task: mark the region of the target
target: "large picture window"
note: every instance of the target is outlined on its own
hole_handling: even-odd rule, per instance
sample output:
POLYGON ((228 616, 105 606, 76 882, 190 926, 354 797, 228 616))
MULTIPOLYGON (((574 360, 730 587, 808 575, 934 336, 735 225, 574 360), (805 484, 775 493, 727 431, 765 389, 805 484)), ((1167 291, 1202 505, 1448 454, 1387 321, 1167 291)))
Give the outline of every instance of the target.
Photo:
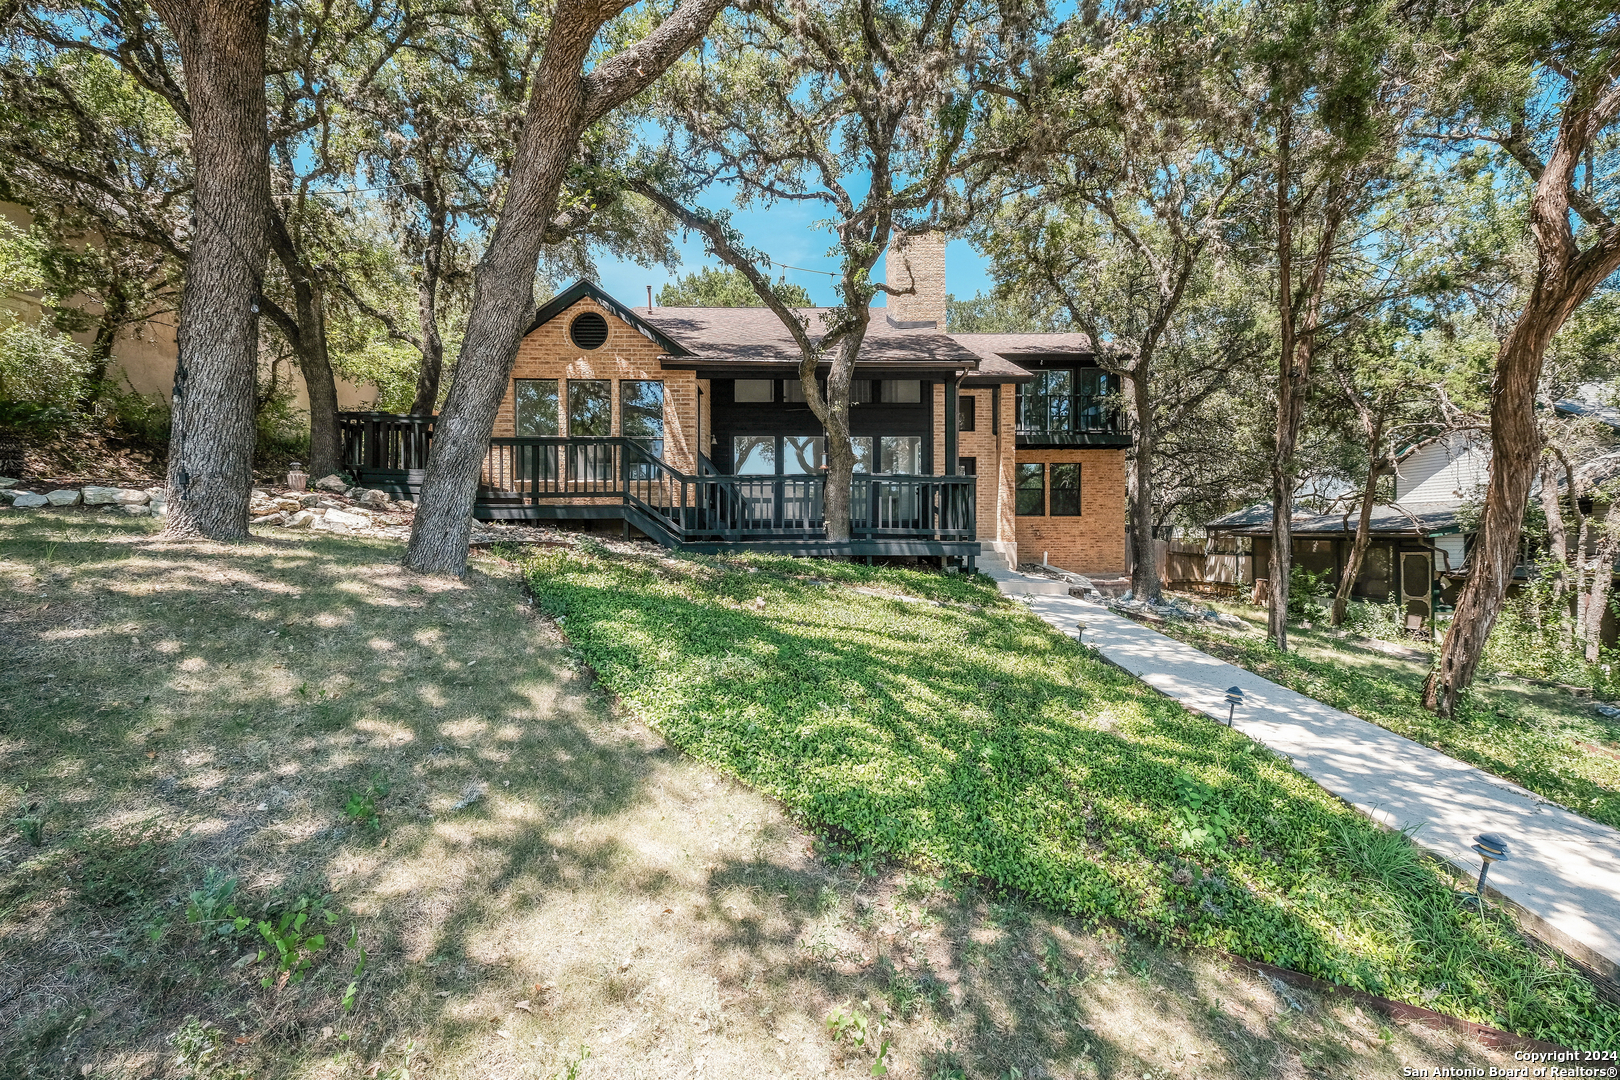
POLYGON ((558 379, 519 379, 514 381, 515 435, 521 437, 538 437, 557 436, 559 432, 559 418, 558 379))
POLYGON ((735 473, 741 475, 776 474, 776 438, 772 436, 735 436, 733 440, 734 463, 733 468, 735 473))
POLYGON ((611 436, 611 383, 606 380, 569 380, 567 384, 568 414, 568 434, 573 437, 586 436, 611 436))
MULTIPOLYGON (((664 445, 664 384, 660 381, 626 380, 620 382, 621 433, 624 437, 637 440, 651 458, 662 460, 664 445)), ((649 479, 652 475, 652 467, 648 462, 631 462, 631 479, 649 479)))
POLYGON ((870 474, 877 471, 873 457, 874 449, 874 439, 869 436, 858 436, 851 439, 855 458, 853 472, 870 474))
POLYGON ((1054 516, 1080 516, 1082 511, 1081 486, 1081 466, 1077 463, 1051 464, 1050 471, 1050 513, 1054 516))
POLYGON ((1016 465, 1016 514, 1020 516, 1045 516, 1044 465, 1039 463, 1021 463, 1016 465))
POLYGON ((783 439, 782 472, 789 475, 819 474, 825 471, 825 439, 821 436, 785 436, 783 439))
POLYGON ((909 436, 889 437, 881 437, 879 445, 880 459, 880 472, 887 474, 918 474, 922 472, 921 463, 922 441, 921 436, 909 436))

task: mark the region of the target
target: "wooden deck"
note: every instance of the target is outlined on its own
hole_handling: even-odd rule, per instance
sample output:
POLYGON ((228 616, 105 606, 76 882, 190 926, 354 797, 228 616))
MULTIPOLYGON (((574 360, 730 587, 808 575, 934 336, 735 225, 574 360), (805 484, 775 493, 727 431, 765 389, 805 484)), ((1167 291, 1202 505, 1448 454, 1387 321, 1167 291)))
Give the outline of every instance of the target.
MULTIPOLYGON (((484 520, 574 521, 618 520, 671 549, 706 552, 752 550, 811 557, 919 556, 961 560, 971 570, 980 553, 975 520, 974 476, 856 475, 852 487, 851 540, 828 541, 824 521, 825 479, 815 475, 689 475, 673 469, 634 440, 619 438, 520 437, 491 439, 473 515, 484 520)), ((371 413, 341 415, 346 467, 360 484, 413 500, 419 494, 432 437, 432 418, 371 413)))

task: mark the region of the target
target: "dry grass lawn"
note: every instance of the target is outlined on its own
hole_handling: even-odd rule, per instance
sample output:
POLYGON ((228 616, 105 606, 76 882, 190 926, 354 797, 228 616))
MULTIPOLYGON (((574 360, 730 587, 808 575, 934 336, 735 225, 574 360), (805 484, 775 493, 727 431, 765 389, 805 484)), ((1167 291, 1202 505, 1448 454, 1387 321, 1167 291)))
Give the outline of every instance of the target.
POLYGON ((389 544, 278 533, 238 546, 157 543, 152 525, 78 511, 0 515, 0 1035, 0 1077, 868 1077, 884 1039, 890 1076, 927 1078, 1396 1076, 1403 1065, 1508 1065, 1510 1057, 1431 1031, 1398 1027, 1200 958, 1056 919, 1024 904, 893 868, 836 865, 774 803, 676 754, 603 695, 553 627, 526 602, 516 568, 484 556, 462 584, 408 576, 389 544), (257 921, 293 924, 300 907, 326 940, 299 948, 300 978, 284 978, 257 921), (836 1037, 826 1020, 837 1011, 867 1024, 836 1037))

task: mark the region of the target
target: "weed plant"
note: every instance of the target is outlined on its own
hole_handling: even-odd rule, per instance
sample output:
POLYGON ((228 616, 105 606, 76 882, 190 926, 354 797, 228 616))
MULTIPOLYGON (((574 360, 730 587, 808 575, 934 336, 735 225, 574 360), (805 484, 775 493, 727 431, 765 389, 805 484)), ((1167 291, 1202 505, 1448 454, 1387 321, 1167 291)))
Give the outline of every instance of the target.
POLYGON ((895 859, 1013 890, 1075 917, 1116 921, 1159 943, 1211 946, 1566 1045, 1620 1046, 1620 1014, 1576 971, 1533 950, 1504 915, 1465 910, 1449 877, 1414 855, 1398 868, 1374 825, 1244 736, 1183 710, 1092 657, 977 579, 758 556, 714 558, 603 556, 579 549, 549 549, 534 556, 528 575, 533 593, 612 692, 682 749, 780 799, 815 825, 895 859), (901 594, 893 598, 853 590, 852 585, 901 594))

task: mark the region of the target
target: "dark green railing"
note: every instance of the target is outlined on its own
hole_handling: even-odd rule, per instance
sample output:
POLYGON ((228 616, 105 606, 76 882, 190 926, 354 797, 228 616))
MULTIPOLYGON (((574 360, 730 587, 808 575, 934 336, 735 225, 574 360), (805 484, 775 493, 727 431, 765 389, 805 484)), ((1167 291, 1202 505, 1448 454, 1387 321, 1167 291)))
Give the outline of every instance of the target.
MULTIPOLYGON (((616 437, 516 437, 492 439, 483 467, 478 503, 501 517, 556 516, 537 512, 541 507, 622 505, 639 529, 657 529, 673 542, 824 539, 825 477, 817 475, 689 475, 672 468, 636 440, 616 437)), ((976 539, 974 476, 875 475, 857 474, 852 483, 850 517, 853 538, 958 541, 976 539)), ((343 414, 346 463, 359 483, 392 484, 412 490, 419 485, 431 439, 431 418, 362 414, 343 414)))

